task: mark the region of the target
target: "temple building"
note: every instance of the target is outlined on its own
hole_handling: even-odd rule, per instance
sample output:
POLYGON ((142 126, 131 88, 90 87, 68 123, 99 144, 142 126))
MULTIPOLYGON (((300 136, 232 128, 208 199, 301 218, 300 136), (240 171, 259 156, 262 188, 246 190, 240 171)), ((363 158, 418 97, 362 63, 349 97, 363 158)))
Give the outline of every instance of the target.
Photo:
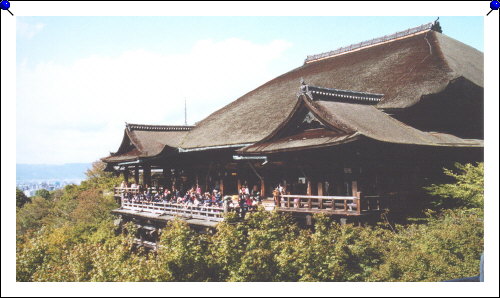
MULTIPOLYGON (((282 210, 328 211, 335 215, 337 197, 367 198, 354 205, 359 214, 381 203, 378 198, 390 197, 392 204, 408 206, 422 187, 431 183, 438 183, 444 166, 450 166, 457 162, 474 162, 483 160, 483 53, 437 31, 437 22, 316 55, 308 56, 303 65, 271 80, 216 111, 193 126, 126 124, 123 140, 117 151, 102 159, 108 165, 108 169, 144 185, 184 188, 198 185, 205 190, 217 189, 225 195, 235 195, 242 184, 257 190, 265 197, 272 197, 274 189, 280 185, 286 189, 283 204, 276 202, 282 210), (293 201, 293 197, 301 197, 302 201, 293 201), (375 203, 368 198, 377 198, 375 203)), ((346 212, 345 199, 339 208, 346 212)))

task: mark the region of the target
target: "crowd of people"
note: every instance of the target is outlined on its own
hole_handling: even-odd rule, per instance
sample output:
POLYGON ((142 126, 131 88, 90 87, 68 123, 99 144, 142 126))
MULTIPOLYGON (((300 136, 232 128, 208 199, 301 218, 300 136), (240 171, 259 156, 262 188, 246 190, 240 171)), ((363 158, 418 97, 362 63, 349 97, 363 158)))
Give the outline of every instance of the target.
POLYGON ((210 192, 203 192, 199 185, 195 185, 186 191, 181 191, 174 186, 170 189, 161 187, 154 188, 147 185, 144 186, 134 183, 130 185, 124 181, 120 186, 120 194, 122 202, 135 203, 162 203, 179 204, 184 206, 205 207, 223 207, 225 202, 228 208, 239 209, 243 212, 256 208, 261 202, 260 192, 255 188, 250 192, 247 186, 243 185, 239 191, 238 199, 228 196, 223 197, 221 192, 217 189, 214 189, 210 192))
POLYGON ((173 187, 171 189, 162 187, 154 188, 147 185, 143 186, 135 183, 129 186, 124 181, 120 187, 122 189, 121 196, 122 201, 133 203, 162 203, 181 204, 185 206, 197 206, 212 207, 210 206, 222 207, 223 201, 221 193, 216 188, 211 192, 202 192, 200 186, 195 186, 182 193, 180 190, 173 187))

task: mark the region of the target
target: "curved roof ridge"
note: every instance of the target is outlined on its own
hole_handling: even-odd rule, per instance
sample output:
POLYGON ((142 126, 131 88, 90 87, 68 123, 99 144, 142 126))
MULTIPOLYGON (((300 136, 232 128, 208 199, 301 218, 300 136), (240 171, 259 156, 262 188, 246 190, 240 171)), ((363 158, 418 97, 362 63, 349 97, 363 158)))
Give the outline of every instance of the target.
POLYGON ((428 31, 432 29, 435 23, 432 22, 415 27, 411 28, 388 35, 384 35, 383 37, 374 38, 369 40, 354 44, 345 47, 341 47, 335 50, 314 55, 310 55, 305 58, 304 64, 309 63, 315 62, 321 60, 330 58, 366 48, 386 43, 416 35, 421 34, 428 31))
POLYGON ((196 126, 182 125, 162 125, 140 124, 136 124, 126 123, 126 128, 130 130, 152 131, 188 131, 195 127, 196 126))

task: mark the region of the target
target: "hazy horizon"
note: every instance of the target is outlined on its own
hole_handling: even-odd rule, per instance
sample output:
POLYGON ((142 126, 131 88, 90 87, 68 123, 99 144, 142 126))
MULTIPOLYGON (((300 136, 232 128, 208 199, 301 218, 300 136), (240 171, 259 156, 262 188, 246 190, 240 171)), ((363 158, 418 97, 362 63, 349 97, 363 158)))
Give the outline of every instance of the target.
POLYGON ((85 179, 85 172, 91 167, 92 163, 68 163, 64 164, 16 164, 16 181, 51 181, 58 180, 62 181, 67 180, 81 180, 85 179))

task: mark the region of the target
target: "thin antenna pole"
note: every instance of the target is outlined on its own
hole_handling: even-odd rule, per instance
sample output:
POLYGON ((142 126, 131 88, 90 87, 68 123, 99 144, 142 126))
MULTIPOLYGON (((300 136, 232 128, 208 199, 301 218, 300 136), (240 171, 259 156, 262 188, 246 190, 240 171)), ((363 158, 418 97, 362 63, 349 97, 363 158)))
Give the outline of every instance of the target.
POLYGON ((187 101, 185 97, 185 124, 183 125, 187 126, 187 101))

